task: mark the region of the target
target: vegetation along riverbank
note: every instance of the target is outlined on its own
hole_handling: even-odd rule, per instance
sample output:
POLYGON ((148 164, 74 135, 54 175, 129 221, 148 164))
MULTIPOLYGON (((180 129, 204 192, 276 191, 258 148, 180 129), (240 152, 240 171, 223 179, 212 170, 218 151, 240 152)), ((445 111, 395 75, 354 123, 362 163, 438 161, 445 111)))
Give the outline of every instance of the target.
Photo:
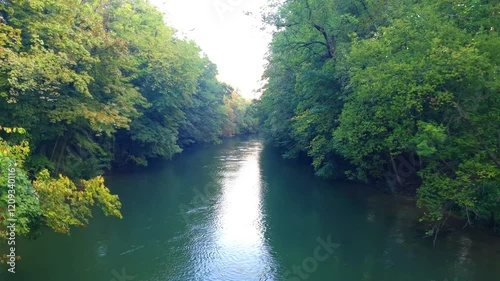
MULTIPOLYGON (((97 205, 108 215, 121 217, 118 197, 111 194, 104 184, 102 173, 110 168, 130 164, 147 165, 148 160, 154 158, 170 158, 191 144, 202 142, 218 143, 222 138, 255 131, 256 122, 250 115, 250 102, 242 98, 232 87, 216 80, 217 69, 193 42, 176 37, 174 29, 165 25, 162 14, 145 1, 36 1, 0 1, 0 126, 0 186, 7 186, 9 168, 15 165, 16 231, 18 235, 37 235, 46 226, 58 232, 69 233, 71 226, 84 227, 89 223, 92 205, 97 205)), ((8 207, 9 194, 7 189, 1 188, 0 219, 4 222, 11 216, 8 207)), ((3 222, 0 226, 0 239, 6 239, 9 232, 3 222)))
POLYGON ((15 186, 15 204, 8 204, 14 193, 0 188, 0 240, 8 239, 7 218, 16 217, 16 234, 36 237, 46 227, 67 234, 72 227, 86 227, 92 214, 92 206, 98 205, 106 215, 121 217, 119 199, 106 188, 102 174, 113 167, 148 164, 148 160, 159 158, 168 159, 194 143, 218 143, 225 137, 260 132, 272 143, 280 147, 287 158, 307 156, 319 177, 388 184, 392 192, 412 195, 425 212, 422 220, 428 228, 427 235, 436 237, 450 215, 459 215, 468 225, 485 224, 497 231, 500 223, 500 2, 491 0, 468 0, 460 2, 449 0, 383 0, 309 0, 269 1, 262 14, 265 27, 272 35, 261 98, 251 101, 243 99, 234 88, 217 80, 217 68, 194 42, 179 37, 174 29, 164 24, 163 15, 146 1, 132 0, 79 1, 71 0, 7 0, 0 3, 0 186, 15 186))

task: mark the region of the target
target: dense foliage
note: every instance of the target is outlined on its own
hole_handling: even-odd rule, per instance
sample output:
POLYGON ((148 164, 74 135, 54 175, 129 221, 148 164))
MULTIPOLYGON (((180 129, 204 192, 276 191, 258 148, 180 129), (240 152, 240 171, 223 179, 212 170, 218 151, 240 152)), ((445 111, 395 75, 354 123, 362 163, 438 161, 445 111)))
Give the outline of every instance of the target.
MULTIPOLYGON (((26 141, 11 145, 0 137, 0 184, 5 187, 0 190, 0 217, 2 221, 0 228, 0 240, 5 239, 7 235, 5 226, 10 223, 7 219, 15 219, 16 229, 17 234, 24 235, 37 235, 43 225, 47 225, 56 231, 62 233, 69 233, 71 226, 86 226, 91 215, 91 207, 97 204, 104 211, 105 215, 112 215, 121 218, 120 210, 121 206, 116 195, 111 195, 109 191, 104 185, 104 179, 100 176, 88 181, 80 180, 76 184, 68 178, 61 175, 57 178, 51 178, 49 172, 45 169, 39 173, 34 181, 29 180, 29 175, 24 166, 25 161, 29 154, 29 147, 26 141)), ((1 127, 0 130, 9 134, 24 134, 25 130, 21 128, 9 128, 1 127)))
POLYGON ((364 181, 386 180, 395 192, 416 193, 418 205, 426 210, 425 220, 431 224, 431 233, 435 235, 451 213, 462 213, 469 223, 479 220, 499 225, 500 218, 500 2, 491 0, 426 0, 422 1, 362 0, 289 0, 272 3, 263 19, 274 33, 265 76, 267 84, 259 106, 258 115, 267 137, 286 150, 285 156, 292 157, 300 153, 308 153, 319 176, 342 177, 364 181))
MULTIPOLYGON (((7 128, 0 133, 0 186, 5 186, 7 168, 17 161, 17 216, 22 219, 17 232, 27 235, 45 225, 59 232, 68 233, 71 226, 85 226, 91 215, 91 206, 98 204, 106 215, 121 217, 119 200, 105 186, 101 174, 110 167, 131 164, 146 164, 150 158, 170 158, 188 145, 198 142, 219 142, 221 137, 254 132, 257 120, 250 118, 250 103, 242 98, 229 86, 216 80, 217 69, 193 42, 178 37, 175 30, 165 25, 162 15, 146 1, 138 0, 0 0, 0 125, 7 128)), ((7 224, 7 190, 1 188, 0 221, 7 224)))

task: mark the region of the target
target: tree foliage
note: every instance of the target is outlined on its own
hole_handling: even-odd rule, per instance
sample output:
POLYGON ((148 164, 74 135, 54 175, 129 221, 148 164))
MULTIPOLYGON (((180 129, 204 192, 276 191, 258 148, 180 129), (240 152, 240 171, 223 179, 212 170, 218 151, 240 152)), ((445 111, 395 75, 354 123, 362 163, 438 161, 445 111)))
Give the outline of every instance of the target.
POLYGON ((461 212, 469 224, 477 220, 498 224, 500 220, 500 134, 500 79, 500 40, 498 31, 500 27, 500 6, 497 1, 484 0, 448 1, 384 1, 372 0, 338 1, 294 0, 272 5, 264 19, 274 33, 266 73, 267 85, 258 110, 260 123, 268 137, 285 149, 285 156, 293 156, 304 151, 309 155, 318 174, 333 177, 347 176, 352 179, 364 181, 391 180, 395 190, 417 194, 418 205, 426 210, 425 220, 430 223, 435 235, 451 212, 461 212), (404 165, 397 159, 405 159, 404 165))
MULTIPOLYGON (((217 69, 194 42, 177 37, 176 30, 164 24, 164 16, 146 1, 138 0, 0 0, 0 125, 7 126, 0 135, 1 169, 0 184, 4 185, 6 168, 13 163, 18 164, 18 216, 22 218, 19 233, 26 234, 36 230, 36 226, 46 225, 58 232, 69 233, 71 226, 87 226, 93 205, 99 206, 106 215, 121 217, 119 199, 107 189, 101 174, 110 167, 131 164, 146 164, 150 158, 170 158, 187 146, 197 142, 218 142, 225 136, 253 132, 256 120, 250 121, 250 102, 245 101, 229 86, 217 80, 217 69), (14 131, 22 130, 25 134, 9 134, 14 131)), ((5 224, 5 206, 0 204, 1 220, 5 224)), ((3 203, 8 194, 1 193, 3 203)))

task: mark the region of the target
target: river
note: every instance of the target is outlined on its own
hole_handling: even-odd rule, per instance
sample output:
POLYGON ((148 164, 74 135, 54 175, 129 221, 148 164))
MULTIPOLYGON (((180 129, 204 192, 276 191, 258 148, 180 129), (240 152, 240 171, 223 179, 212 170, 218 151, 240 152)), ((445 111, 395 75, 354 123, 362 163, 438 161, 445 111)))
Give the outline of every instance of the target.
POLYGON ((434 248, 431 239, 424 239, 422 228, 418 226, 419 213, 413 203, 375 191, 369 187, 355 184, 327 182, 315 177, 309 165, 292 160, 283 160, 275 149, 266 146, 258 139, 232 139, 218 145, 206 145, 187 150, 173 159, 125 173, 114 173, 106 177, 107 185, 121 198, 123 219, 107 218, 97 212, 87 229, 74 229, 70 236, 46 232, 37 240, 18 239, 17 250, 22 259, 17 262, 15 275, 1 271, 0 280, 47 281, 182 281, 195 280, 218 281, 265 281, 269 280, 352 281, 370 280, 377 281, 500 281, 500 239, 486 232, 473 229, 458 229, 439 238, 434 248))

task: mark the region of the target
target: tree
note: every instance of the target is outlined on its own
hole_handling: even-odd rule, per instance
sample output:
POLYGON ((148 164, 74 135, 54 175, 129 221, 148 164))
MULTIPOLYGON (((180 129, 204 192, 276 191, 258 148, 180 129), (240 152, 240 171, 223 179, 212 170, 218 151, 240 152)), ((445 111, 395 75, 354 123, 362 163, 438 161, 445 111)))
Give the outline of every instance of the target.
MULTIPOLYGON (((238 134, 240 126, 248 131, 246 104, 237 94, 228 95, 229 87, 216 79, 217 69, 193 42, 178 38, 174 29, 165 25, 162 14, 147 2, 139 0, 8 0, 0 2, 0 124, 7 126, 0 138, 0 148, 6 151, 0 157, 1 168, 18 163, 19 171, 16 175, 19 186, 19 218, 22 222, 19 234, 31 234, 45 224, 58 232, 68 233, 73 226, 86 226, 91 216, 91 207, 97 205, 108 215, 121 217, 119 199, 106 188, 102 174, 113 166, 131 163, 144 164, 151 158, 170 158, 187 146, 197 142, 219 142, 227 126, 234 129, 229 135, 238 134), (22 130, 13 127, 22 127, 23 136, 9 133, 22 130), (237 118, 229 118, 233 112, 237 118)), ((7 207, 0 204, 1 220, 5 222, 7 207)), ((9 202, 9 193, 1 193, 2 202, 9 202)), ((8 169, 2 169, 2 176, 8 169)))
POLYGON ((498 118, 500 109, 498 72, 500 64, 498 27, 500 23, 499 4, 489 0, 458 3, 451 1, 372 1, 364 0, 344 2, 297 0, 271 6, 271 10, 263 19, 273 27, 273 39, 265 77, 267 84, 257 112, 265 134, 287 151, 286 156, 294 156, 304 152, 309 155, 318 175, 340 177, 343 173, 350 179, 368 182, 375 182, 394 175, 393 191, 416 194, 418 205, 426 210, 425 220, 431 224, 431 233, 436 235, 450 212, 461 212, 469 225, 476 219, 498 223, 499 181, 499 146, 500 142, 498 118))

